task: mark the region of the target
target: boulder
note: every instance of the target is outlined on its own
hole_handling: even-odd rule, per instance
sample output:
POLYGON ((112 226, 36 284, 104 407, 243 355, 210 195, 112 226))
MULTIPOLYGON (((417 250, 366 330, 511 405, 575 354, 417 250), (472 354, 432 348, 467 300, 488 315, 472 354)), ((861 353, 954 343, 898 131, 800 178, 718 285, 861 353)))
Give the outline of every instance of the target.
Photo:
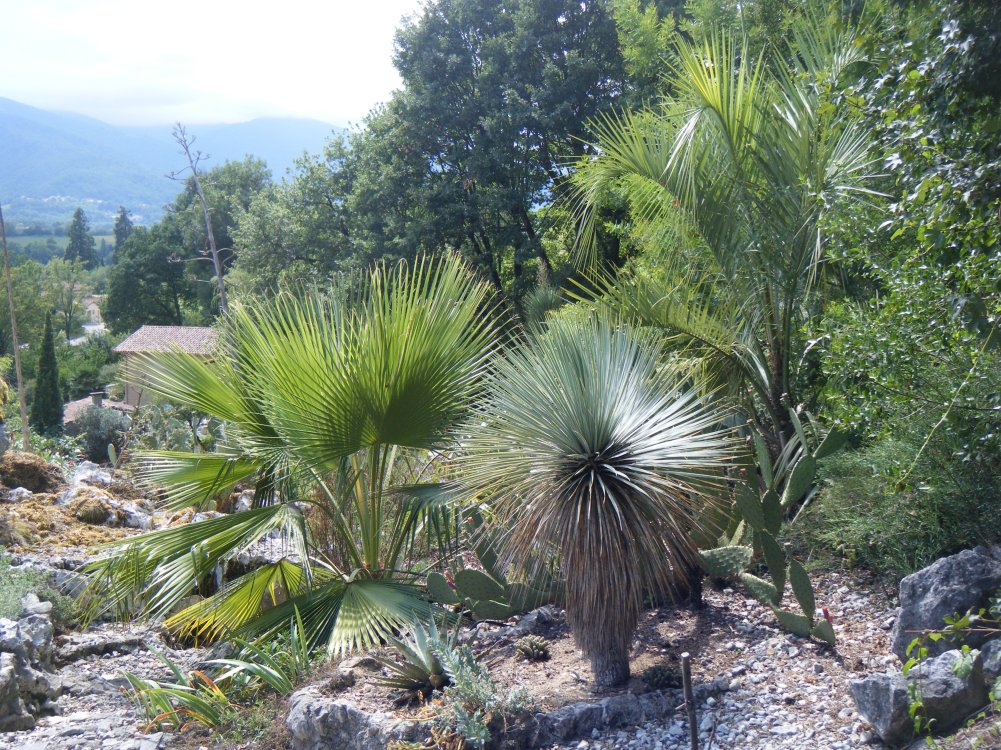
POLYGON ((22 487, 31 492, 50 492, 62 484, 62 475, 58 468, 51 465, 42 458, 34 454, 15 451, 11 451, 0 456, 0 483, 10 488, 22 487))
POLYGON ((75 518, 83 522, 97 525, 118 526, 142 529, 149 529, 152 525, 152 516, 146 509, 136 502, 122 501, 114 497, 104 490, 91 485, 78 485, 67 490, 60 495, 57 502, 62 505, 68 505, 75 518))
POLYGON ((75 486, 84 485, 107 486, 111 484, 113 480, 111 472, 90 461, 83 461, 75 467, 70 478, 70 484, 75 486))
MULTIPOLYGON (((893 627, 891 650, 902 662, 907 660, 906 649, 913 639, 924 632, 944 628, 944 617, 960 614, 986 606, 991 595, 1001 588, 1001 547, 990 548, 976 547, 939 560, 927 567, 904 578, 900 584, 900 610, 893 627)), ((955 647, 957 641, 934 641, 926 644, 930 656, 935 656, 955 647)), ((976 648, 987 640, 988 634, 973 631, 961 642, 976 648)))
POLYGON ((989 689, 994 683, 1001 678, 1001 639, 994 639, 983 646, 981 650, 985 680, 989 689))
POLYGON ((47 613, 36 612, 40 609, 37 598, 26 598, 25 607, 31 612, 16 621, 0 618, 0 732, 28 729, 34 727, 37 715, 55 712, 54 700, 61 694, 61 683, 57 675, 53 674, 51 666, 53 629, 47 613))
POLYGON ((16 503, 30 498, 34 496, 34 493, 23 487, 15 487, 6 493, 6 502, 16 503))
POLYGON ((58 662, 64 664, 80 660, 89 656, 113 653, 132 653, 145 649, 148 638, 136 633, 123 633, 115 631, 100 632, 76 633, 61 637, 55 655, 58 662))
POLYGON ((985 705, 988 697, 985 682, 982 655, 976 651, 972 652, 973 665, 967 678, 959 678, 953 671, 954 664, 964 657, 957 648, 929 660, 913 669, 907 677, 899 673, 875 674, 849 681, 849 688, 860 716, 871 725, 883 742, 892 747, 897 746, 911 739, 913 732, 913 721, 909 714, 910 698, 908 692, 908 683, 915 682, 922 701, 924 717, 933 721, 936 730, 945 731, 963 722, 968 715, 985 705))
POLYGON ((289 711, 286 724, 292 736, 292 747, 296 750, 323 750, 327 748, 337 748, 341 750, 384 750, 390 742, 421 742, 430 734, 430 726, 424 722, 392 720, 383 713, 370 714, 343 700, 331 700, 323 696, 315 686, 295 692, 289 699, 289 711))
POLYGON ((102 497, 95 492, 87 492, 70 503, 70 509, 74 517, 81 522, 96 525, 114 525, 117 518, 116 514, 110 503, 108 498, 102 497))

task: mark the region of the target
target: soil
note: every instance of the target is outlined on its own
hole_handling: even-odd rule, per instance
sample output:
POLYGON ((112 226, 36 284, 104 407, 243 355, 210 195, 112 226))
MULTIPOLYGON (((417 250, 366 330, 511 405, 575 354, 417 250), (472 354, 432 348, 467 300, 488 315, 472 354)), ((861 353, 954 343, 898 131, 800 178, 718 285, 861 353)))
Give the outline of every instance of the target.
MULTIPOLYGON (((477 637, 473 644, 474 654, 483 655, 501 694, 519 687, 526 688, 536 700, 540 709, 549 710, 626 692, 641 693, 653 689, 642 678, 647 669, 658 665, 677 666, 684 651, 691 655, 694 683, 708 682, 730 670, 744 656, 750 645, 783 634, 769 610, 737 589, 706 589, 702 609, 684 605, 668 605, 642 614, 630 656, 632 679, 622 688, 602 689, 594 687, 589 663, 577 649, 561 612, 558 620, 534 631, 549 641, 550 660, 532 663, 516 655, 513 637, 477 637)), ((874 634, 869 612, 854 612, 852 606, 841 612, 835 601, 846 598, 838 591, 879 588, 879 584, 871 576, 833 572, 816 577, 818 602, 827 603, 833 615, 839 642, 836 650, 813 640, 795 639, 796 659, 823 659, 825 674, 847 680, 857 672, 876 667, 877 656, 888 653, 889 633, 881 628, 874 634)), ((394 706, 393 691, 379 684, 380 669, 363 670, 355 667, 356 683, 344 689, 337 675, 338 664, 332 664, 320 678, 332 696, 350 701, 365 710, 393 713, 398 718, 417 718, 421 706, 394 706)), ((375 656, 393 659, 394 651, 385 649, 370 652, 375 656)), ((802 680, 808 685, 815 677, 804 667, 802 680)), ((884 593, 887 604, 893 599, 893 590, 884 593)), ((502 630, 500 624, 487 627, 496 634, 502 630)))

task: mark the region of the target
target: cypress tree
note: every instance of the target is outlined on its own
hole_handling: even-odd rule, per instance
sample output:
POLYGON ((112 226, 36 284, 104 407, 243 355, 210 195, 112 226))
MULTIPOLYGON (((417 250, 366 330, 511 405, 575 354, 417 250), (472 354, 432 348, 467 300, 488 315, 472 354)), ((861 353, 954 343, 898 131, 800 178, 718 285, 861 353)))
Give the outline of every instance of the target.
POLYGON ((63 404, 58 385, 58 370, 51 321, 51 314, 47 314, 32 405, 29 420, 30 425, 38 434, 55 435, 61 434, 63 427, 63 404))
POLYGON ((78 207, 74 213, 70 224, 67 230, 69 241, 64 253, 64 259, 68 261, 79 259, 84 265, 87 270, 93 270, 98 264, 98 260, 95 241, 89 230, 89 223, 83 210, 78 207))

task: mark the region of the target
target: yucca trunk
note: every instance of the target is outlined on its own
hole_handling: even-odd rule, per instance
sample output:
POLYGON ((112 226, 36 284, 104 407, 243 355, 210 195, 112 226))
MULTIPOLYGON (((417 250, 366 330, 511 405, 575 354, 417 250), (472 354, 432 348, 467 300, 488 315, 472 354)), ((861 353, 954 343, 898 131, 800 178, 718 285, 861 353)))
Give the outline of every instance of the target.
POLYGON ((629 652, 638 620, 642 598, 633 579, 624 568, 636 571, 638 562, 623 535, 614 532, 599 541, 588 529, 579 527, 573 548, 566 550, 565 569, 566 580, 565 597, 567 620, 579 648, 590 662, 595 684, 599 687, 617 687, 630 678, 629 652))
POLYGON ((591 668, 596 685, 600 687, 615 687, 626 683, 630 676, 628 648, 594 655, 590 658, 591 668))

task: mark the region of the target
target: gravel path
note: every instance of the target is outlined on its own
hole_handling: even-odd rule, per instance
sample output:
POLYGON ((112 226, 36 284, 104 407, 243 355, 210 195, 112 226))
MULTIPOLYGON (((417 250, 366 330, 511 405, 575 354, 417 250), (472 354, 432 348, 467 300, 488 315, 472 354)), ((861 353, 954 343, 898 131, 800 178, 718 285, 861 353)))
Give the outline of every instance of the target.
MULTIPOLYGON (((894 592, 881 590, 872 579, 835 572, 815 579, 818 606, 827 606, 833 616, 838 643, 834 649, 784 633, 777 628, 773 615, 759 603, 736 590, 705 591, 705 599, 713 624, 713 639, 704 643, 701 653, 693 653, 693 676, 696 683, 724 675, 729 678, 729 690, 697 706, 701 750, 767 750, 815 748, 845 749, 864 746, 883 747, 856 714, 847 680, 876 671, 884 671, 897 660, 889 652, 889 633, 897 606, 894 592), (733 635, 721 639, 720 632, 733 635)), ((647 725, 634 730, 610 732, 556 748, 580 750, 609 750, 626 748, 640 750, 686 750, 690 747, 687 718, 681 710, 674 721, 647 725)))
MULTIPOLYGON (((91 650, 108 652, 89 654, 58 669, 64 692, 58 699, 59 715, 40 717, 34 729, 0 734, 0 750, 159 750, 170 745, 170 736, 160 732, 148 734, 143 730, 146 722, 122 690, 125 683, 119 670, 126 670, 147 678, 167 680, 169 670, 147 646, 152 646, 183 667, 192 667, 205 652, 198 649, 177 651, 166 646, 156 631, 140 626, 102 625, 94 628, 84 636, 75 636, 69 643, 79 654, 91 650)), ((68 647, 65 640, 61 647, 65 654, 68 647)))

